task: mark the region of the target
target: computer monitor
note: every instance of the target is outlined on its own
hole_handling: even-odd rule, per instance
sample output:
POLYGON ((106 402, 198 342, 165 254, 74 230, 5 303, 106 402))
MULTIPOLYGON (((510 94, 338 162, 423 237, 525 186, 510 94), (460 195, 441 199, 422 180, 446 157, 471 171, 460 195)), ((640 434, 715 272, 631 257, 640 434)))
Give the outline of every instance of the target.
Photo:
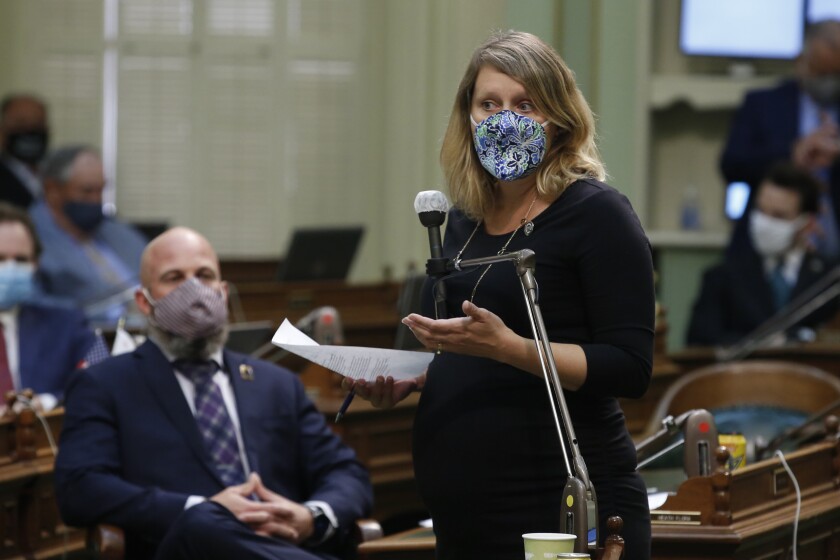
POLYGON ((250 354, 264 347, 271 339, 276 330, 276 328, 271 321, 254 321, 250 322, 230 323, 228 337, 225 347, 237 352, 246 354, 250 354))
POLYGON ((840 2, 837 0, 808 0, 808 5, 806 19, 806 23, 814 23, 819 21, 831 19, 836 20, 840 20, 840 2))
POLYGON ((801 52, 803 41, 805 9, 804 0, 682 0, 680 27, 680 48, 686 55, 695 55, 740 58, 793 59, 801 52))
POLYGON ((169 227, 168 222, 132 222, 131 225, 135 228, 149 241, 150 241, 166 231, 169 227))
POLYGON ((294 231, 285 257, 278 268, 278 280, 282 282, 326 281, 346 280, 364 232, 363 226, 346 226, 344 227, 316 228, 298 229, 294 231))

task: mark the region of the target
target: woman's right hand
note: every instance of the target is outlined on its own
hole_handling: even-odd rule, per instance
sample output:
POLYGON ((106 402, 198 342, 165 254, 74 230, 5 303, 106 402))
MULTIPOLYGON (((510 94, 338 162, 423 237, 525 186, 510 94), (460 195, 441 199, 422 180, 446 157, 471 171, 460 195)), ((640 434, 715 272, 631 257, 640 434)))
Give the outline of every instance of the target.
POLYGON ((354 390, 357 396, 369 401, 376 408, 390 408, 405 398, 412 392, 416 390, 421 390, 425 380, 425 373, 413 379, 396 381, 390 376, 386 377, 380 376, 372 383, 361 379, 357 380, 346 377, 342 380, 341 386, 347 390, 354 390))

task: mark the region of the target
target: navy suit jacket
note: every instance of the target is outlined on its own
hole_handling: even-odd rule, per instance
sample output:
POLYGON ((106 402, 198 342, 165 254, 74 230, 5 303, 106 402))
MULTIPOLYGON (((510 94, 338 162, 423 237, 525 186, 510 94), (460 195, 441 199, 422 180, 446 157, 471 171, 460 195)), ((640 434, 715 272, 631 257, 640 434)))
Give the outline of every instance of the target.
POLYGON ((88 328, 83 314, 75 309, 56 307, 32 303, 20 305, 18 316, 19 366, 21 389, 29 388, 38 393, 49 393, 61 397, 71 375, 79 366, 85 356, 96 340, 96 335, 88 328))
MULTIPOLYGON (((720 160, 721 171, 727 183, 738 181, 748 182, 753 192, 771 166, 777 161, 791 160, 794 142, 800 137, 800 88, 797 82, 791 80, 769 89, 756 90, 748 92, 741 106, 734 116, 727 141, 720 160)), ((840 161, 836 161, 829 171, 828 186, 838 224, 840 224, 840 161)), ((748 235, 748 210, 735 226, 729 250, 744 250, 748 235)))
MULTIPOLYGON (((150 558, 167 530, 182 511, 189 495, 211 497, 225 488, 212 463, 170 363, 155 344, 148 341, 131 353, 111 358, 75 375, 67 393, 65 416, 56 466, 56 490, 61 516, 70 525, 87 526, 102 522, 118 525, 126 531, 127 558, 150 558)), ((356 519, 369 513, 372 503, 372 492, 367 473, 349 448, 329 429, 323 417, 305 395, 301 382, 292 372, 250 357, 225 350, 224 359, 235 395, 245 450, 252 471, 258 472, 267 488, 297 502, 320 500, 329 503, 339 520, 340 532, 344 536, 356 519)))
MULTIPOLYGON (((687 344, 697 346, 729 345, 738 342, 775 313, 771 286, 765 275, 762 258, 748 245, 748 250, 742 249, 737 256, 727 257, 724 262, 709 269, 704 273, 700 293, 695 302, 687 334, 687 344)), ((804 257, 796 283, 791 292, 791 299, 795 298, 831 270, 834 263, 810 252, 804 257)), ((804 326, 812 327, 831 318, 837 310, 837 298, 803 319, 794 328, 804 326)))

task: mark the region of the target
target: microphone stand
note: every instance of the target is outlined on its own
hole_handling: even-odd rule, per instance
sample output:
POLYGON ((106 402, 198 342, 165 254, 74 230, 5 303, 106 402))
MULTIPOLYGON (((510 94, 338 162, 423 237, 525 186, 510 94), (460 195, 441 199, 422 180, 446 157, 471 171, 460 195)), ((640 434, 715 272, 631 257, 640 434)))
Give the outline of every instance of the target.
POLYGON ((765 445, 756 447, 755 453, 757 461, 763 459, 766 455, 779 449, 784 442, 791 441, 800 444, 799 436, 818 421, 822 421, 836 410, 840 410, 840 399, 833 402, 810 416, 798 425, 787 429, 782 432, 765 445))
POLYGON ((549 398, 552 404, 552 411, 562 451, 568 479, 562 495, 561 516, 561 528, 563 532, 576 535, 575 552, 589 552, 589 529, 594 529, 594 543, 598 543, 598 513, 596 493, 581 453, 565 400, 561 383, 538 302, 538 288, 534 275, 536 261, 534 251, 527 249, 483 258, 454 260, 450 266, 455 270, 503 262, 512 262, 515 266, 521 285, 549 398))
POLYGON ((840 294, 840 266, 833 269, 793 300, 786 305, 776 314, 760 325, 740 341, 729 347, 716 349, 715 354, 717 361, 723 362, 740 360, 752 353, 756 349, 766 345, 773 336, 791 327, 836 297, 840 294))

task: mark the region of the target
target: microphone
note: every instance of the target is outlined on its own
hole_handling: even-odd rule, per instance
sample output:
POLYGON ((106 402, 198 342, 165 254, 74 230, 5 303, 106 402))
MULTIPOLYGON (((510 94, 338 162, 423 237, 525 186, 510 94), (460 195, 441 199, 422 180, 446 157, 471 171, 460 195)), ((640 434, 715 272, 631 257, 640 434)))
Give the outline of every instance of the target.
POLYGON ((417 213, 421 223, 428 231, 431 258, 427 260, 426 269, 427 275, 434 279, 434 295, 436 314, 436 318, 447 318, 445 304, 445 286, 442 280, 448 273, 447 268, 448 260, 443 255, 440 227, 444 222, 449 208, 449 204, 444 194, 439 191, 422 191, 417 194, 414 203, 414 208, 417 213))
POLYGON ((342 326, 338 311, 333 306, 324 306, 316 308, 300 319, 295 326, 301 331, 321 345, 340 345, 344 344, 344 338, 342 326))
POLYGON ((719 445, 717 429, 712 414, 706 410, 700 409, 689 415, 683 427, 685 442, 684 466, 686 473, 689 478, 697 476, 710 476, 714 471, 714 453, 719 445))
POLYGON ((675 418, 669 415, 662 420, 662 428, 641 442, 636 446, 638 471, 654 460, 680 445, 684 445, 684 454, 683 459, 685 471, 688 477, 709 476, 714 470, 714 452, 718 446, 718 433, 712 414, 704 409, 692 409, 675 418), (681 431, 684 439, 670 444, 672 437, 681 431))

